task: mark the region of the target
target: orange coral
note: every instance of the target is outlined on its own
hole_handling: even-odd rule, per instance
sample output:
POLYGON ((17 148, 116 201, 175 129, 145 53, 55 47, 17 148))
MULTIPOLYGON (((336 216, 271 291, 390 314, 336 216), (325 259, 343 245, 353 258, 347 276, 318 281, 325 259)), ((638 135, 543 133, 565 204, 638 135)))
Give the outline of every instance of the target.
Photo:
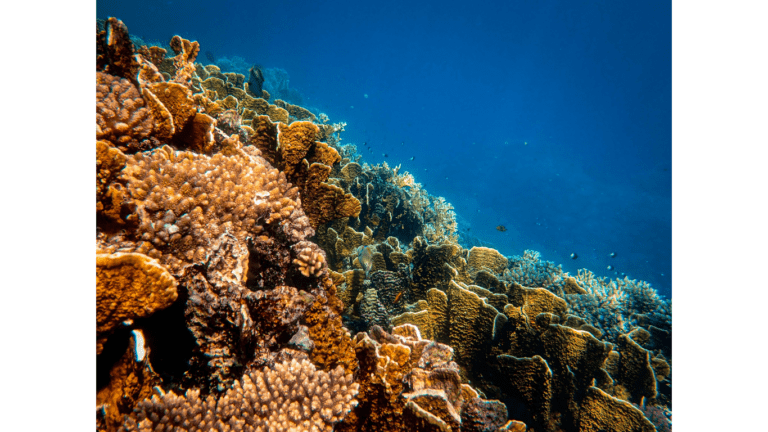
POLYGON ((141 240, 151 243, 155 249, 169 253, 188 262, 204 259, 206 246, 225 231, 229 231, 242 241, 246 235, 258 235, 267 224, 280 223, 280 230, 297 242, 314 233, 299 206, 297 190, 290 187, 283 174, 270 167, 252 146, 233 150, 231 155, 217 154, 211 157, 189 152, 175 151, 167 145, 150 153, 134 155, 129 161, 123 176, 128 182, 128 190, 138 206, 139 221, 138 236, 141 240))
MULTIPOLYGON (((343 306, 335 294, 335 288, 331 288, 327 293, 315 293, 315 300, 305 313, 302 321, 308 328, 309 336, 315 347, 309 355, 313 362, 324 369, 332 368, 341 365, 349 373, 355 372, 357 368, 357 362, 351 338, 348 332, 343 326, 339 315, 343 306)), ((328 287, 334 287, 328 279, 328 287)))
POLYGON ((195 69, 194 62, 199 52, 200 48, 198 42, 191 42, 176 35, 170 40, 170 46, 177 55, 173 58, 174 66, 177 70, 172 81, 189 86, 191 83, 191 79, 195 69))
POLYGON ((399 431, 416 430, 496 430, 507 422, 506 406, 498 401, 486 401, 478 398, 478 393, 468 385, 462 384, 456 363, 452 362, 453 351, 449 346, 422 339, 417 328, 407 324, 393 328, 391 335, 374 325, 369 334, 360 333, 354 338, 361 369, 360 382, 359 406, 336 428, 340 431, 365 430, 399 431))
POLYGON ((134 214, 135 207, 131 201, 123 184, 119 181, 119 177, 126 164, 127 158, 121 151, 114 147, 107 141, 97 141, 96 145, 97 167, 96 209, 97 215, 97 226, 103 230, 112 230, 125 227, 136 219, 134 214))
POLYGON ((188 390, 184 396, 178 396, 172 392, 155 396, 138 404, 137 411, 126 420, 124 431, 167 430, 185 431, 218 430, 223 432, 252 431, 290 432, 299 430, 332 431, 333 425, 341 420, 357 402, 354 398, 358 390, 358 384, 353 382, 352 374, 345 374, 341 366, 329 372, 317 370, 313 364, 304 359, 276 363, 273 367, 247 373, 220 397, 200 398, 200 390, 188 390))
POLYGON ((482 269, 485 269, 493 273, 502 273, 506 267, 508 262, 507 258, 494 249, 483 247, 471 247, 467 260, 467 265, 476 272, 482 269))
POLYGON ((96 399, 101 415, 97 417, 102 423, 102 430, 117 430, 124 421, 124 416, 131 413, 138 402, 151 396, 153 387, 161 382, 160 377, 154 372, 149 364, 147 350, 145 346, 143 333, 139 330, 134 330, 128 347, 122 356, 109 372, 109 383, 98 390, 96 399))
POLYGON ((103 32, 97 34, 97 70, 116 76, 129 79, 136 83, 136 77, 139 69, 139 65, 134 55, 133 44, 130 39, 127 28, 123 22, 113 17, 106 19, 103 32))
POLYGON ((285 173, 291 183, 300 187, 303 207, 313 227, 317 227, 322 224, 342 217, 357 216, 360 211, 360 203, 355 197, 336 186, 325 183, 331 172, 331 167, 341 160, 337 151, 326 144, 314 141, 318 131, 318 126, 308 122, 295 122, 290 125, 279 124, 277 129, 265 116, 254 117, 252 123, 254 134, 249 141, 261 149, 265 158, 285 173))
POLYGON ((215 145, 214 136, 215 119, 203 113, 196 113, 192 119, 183 130, 174 137, 174 141, 180 148, 187 148, 198 153, 205 154, 211 154, 215 145))
POLYGON ((144 100, 135 86, 129 80, 97 71, 96 90, 96 136, 98 140, 107 140, 124 152, 131 153, 151 148, 155 144, 148 138, 152 132, 154 119, 150 110, 146 108, 144 100))
POLYGON ((631 338, 626 335, 620 335, 618 339, 618 349, 620 353, 620 359, 618 365, 617 384, 622 385, 631 396, 630 401, 640 403, 643 397, 650 399, 657 397, 657 390, 656 375, 652 366, 650 353, 631 338))
POLYGON ((642 412, 629 403, 612 397, 599 389, 591 386, 586 392, 586 396, 581 405, 578 430, 585 432, 598 432, 602 430, 609 430, 619 432, 653 432, 657 430, 650 421, 646 419, 642 412))
POLYGON ((300 272, 307 277, 312 276, 319 277, 327 267, 326 262, 325 253, 314 243, 306 241, 302 241, 294 245, 294 250, 297 250, 297 257, 292 261, 298 265, 300 272))
POLYGON ((147 316, 159 309, 164 309, 177 299, 176 281, 172 275, 155 260, 142 254, 130 253, 116 253, 114 254, 98 254, 96 258, 97 274, 97 353, 100 353, 107 336, 113 329, 123 321, 147 316))
POLYGON ((291 104, 279 99, 275 100, 275 105, 284 109, 293 117, 297 120, 304 121, 304 120, 314 122, 317 120, 316 116, 308 110, 302 107, 291 104))
POLYGON ((174 130, 178 131, 182 130, 196 113, 196 107, 190 90, 186 87, 180 84, 172 82, 161 82, 148 85, 147 88, 161 102, 163 107, 168 111, 173 120, 174 130))

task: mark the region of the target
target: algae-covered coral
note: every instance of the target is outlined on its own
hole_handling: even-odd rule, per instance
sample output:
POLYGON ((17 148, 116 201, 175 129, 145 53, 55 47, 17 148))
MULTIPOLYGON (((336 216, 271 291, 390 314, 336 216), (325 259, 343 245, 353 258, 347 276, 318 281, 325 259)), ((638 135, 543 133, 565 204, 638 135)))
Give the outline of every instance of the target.
POLYGON ((326 116, 269 96, 251 77, 196 62, 200 44, 175 35, 170 43, 174 58, 157 46, 134 46, 124 23, 111 17, 97 25, 97 336, 98 356, 97 430, 197 430, 530 431, 653 430, 650 413, 671 411, 671 305, 645 283, 627 279, 605 280, 583 270, 573 277, 531 251, 509 258, 488 247, 466 248, 458 242, 456 216, 449 202, 429 195, 413 176, 397 167, 364 163, 352 145, 341 145, 342 124, 329 124, 326 116))

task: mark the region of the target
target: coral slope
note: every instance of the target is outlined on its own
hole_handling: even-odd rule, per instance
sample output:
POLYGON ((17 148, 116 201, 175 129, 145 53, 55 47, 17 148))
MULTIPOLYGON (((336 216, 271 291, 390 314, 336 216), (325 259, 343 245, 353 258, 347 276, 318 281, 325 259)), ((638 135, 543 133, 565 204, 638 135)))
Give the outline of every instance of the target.
POLYGON ((329 124, 327 116, 278 99, 270 102, 261 69, 254 66, 247 76, 196 62, 200 44, 175 35, 169 43, 173 58, 160 46, 134 46, 122 21, 112 18, 97 24, 96 130, 97 178, 97 431, 165 430, 526 431, 668 430, 671 426, 671 304, 643 281, 597 278, 585 269, 573 277, 532 250, 509 258, 488 247, 465 248, 458 242, 456 217, 449 202, 428 194, 412 175, 395 167, 363 163, 354 146, 340 144, 345 123, 329 124))

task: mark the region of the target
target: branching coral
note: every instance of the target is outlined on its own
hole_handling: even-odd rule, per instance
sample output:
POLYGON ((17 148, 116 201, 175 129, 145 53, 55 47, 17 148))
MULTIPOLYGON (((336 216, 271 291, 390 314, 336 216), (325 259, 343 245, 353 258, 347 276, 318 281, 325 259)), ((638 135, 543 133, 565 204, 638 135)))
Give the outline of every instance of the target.
POLYGON ((629 331, 635 325, 652 326, 664 330, 671 330, 671 302, 660 297, 656 291, 646 282, 633 280, 627 278, 611 280, 606 278, 598 278, 590 271, 582 268, 574 280, 585 290, 587 294, 577 295, 565 295, 564 298, 568 301, 571 311, 575 314, 596 326, 605 333, 608 339, 615 342, 620 335, 629 331))
POLYGON ((554 262, 541 260, 538 252, 531 250, 525 250, 523 256, 514 256, 510 257, 508 269, 504 271, 503 279, 508 282, 514 282, 527 287, 538 287, 545 288, 559 295, 562 295, 565 275, 560 265, 555 265, 554 262))
POLYGON ((220 397, 200 398, 200 390, 188 390, 184 396, 179 396, 172 392, 155 395, 151 399, 139 403, 135 413, 127 419, 122 431, 207 431, 216 430, 221 432, 234 431, 258 432, 329 431, 358 403, 355 399, 359 385, 353 382, 352 376, 339 367, 330 372, 318 371, 312 363, 304 359, 300 360, 292 359, 263 370, 257 370, 245 375, 220 397))

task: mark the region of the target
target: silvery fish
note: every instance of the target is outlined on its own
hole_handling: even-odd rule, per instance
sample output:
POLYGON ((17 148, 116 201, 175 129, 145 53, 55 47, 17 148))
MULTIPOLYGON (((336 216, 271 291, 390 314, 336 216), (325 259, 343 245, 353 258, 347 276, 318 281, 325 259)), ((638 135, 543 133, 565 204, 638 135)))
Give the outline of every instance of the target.
POLYGON ((367 277, 372 267, 373 263, 372 259, 373 253, 373 246, 361 246, 357 248, 357 253, 358 259, 361 265, 365 271, 367 277))

